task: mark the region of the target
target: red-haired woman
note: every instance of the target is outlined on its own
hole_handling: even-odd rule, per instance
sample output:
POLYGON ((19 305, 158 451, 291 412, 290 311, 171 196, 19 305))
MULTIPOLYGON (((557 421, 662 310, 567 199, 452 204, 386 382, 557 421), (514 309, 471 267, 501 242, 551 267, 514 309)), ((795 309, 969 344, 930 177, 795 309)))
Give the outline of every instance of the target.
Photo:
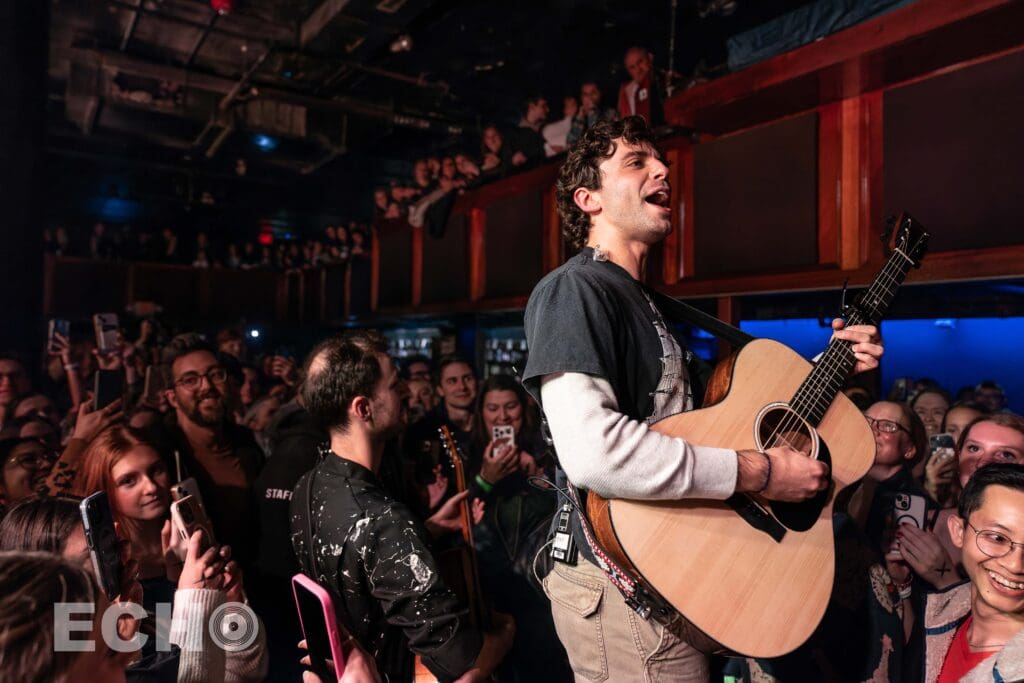
POLYGON ((77 495, 86 496, 101 490, 108 496, 113 514, 122 534, 131 542, 133 555, 140 565, 140 578, 146 588, 165 593, 157 578, 166 581, 167 569, 164 553, 164 527, 169 525, 170 490, 171 476, 166 463, 154 444, 149 441, 143 433, 123 425, 116 425, 101 432, 89 445, 82 457, 81 468, 77 475, 74 488, 77 495))
MULTIPOLYGON (((121 535, 130 540, 133 558, 139 563, 139 579, 143 589, 143 606, 152 613, 157 603, 172 603, 177 582, 182 568, 177 530, 169 518, 171 476, 167 464, 156 446, 144 433, 123 425, 116 425, 101 432, 84 451, 74 487, 78 495, 86 496, 98 491, 106 492, 121 535)), ((261 680, 266 671, 266 651, 263 627, 259 624, 257 640, 241 652, 228 652, 226 660, 226 680, 261 680)), ((229 546, 215 546, 206 552, 218 556, 228 583, 227 600, 234 602, 245 602, 240 571, 231 559, 229 546)))

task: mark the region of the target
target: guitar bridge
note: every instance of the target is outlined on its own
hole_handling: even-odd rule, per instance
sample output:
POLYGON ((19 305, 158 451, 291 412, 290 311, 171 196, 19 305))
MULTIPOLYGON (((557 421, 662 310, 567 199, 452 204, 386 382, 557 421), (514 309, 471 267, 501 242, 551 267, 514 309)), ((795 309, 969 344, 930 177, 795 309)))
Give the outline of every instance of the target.
POLYGON ((728 498, 725 502, 745 521, 752 527, 765 533, 779 544, 788 530, 763 507, 748 495, 737 493, 728 498))

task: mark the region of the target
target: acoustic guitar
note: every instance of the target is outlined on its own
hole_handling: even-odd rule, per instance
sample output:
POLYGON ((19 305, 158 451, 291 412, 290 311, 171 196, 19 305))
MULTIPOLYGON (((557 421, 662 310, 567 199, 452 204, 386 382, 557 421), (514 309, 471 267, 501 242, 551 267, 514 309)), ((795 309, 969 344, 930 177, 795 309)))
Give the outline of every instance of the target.
MULTIPOLYGON (((460 503, 460 524, 462 536, 462 544, 439 559, 446 582, 469 607, 469 617, 472 624, 481 630, 489 625, 489 614, 482 600, 482 593, 473 535, 470 501, 468 497, 460 503)), ((467 480, 463 458, 448 427, 443 425, 438 429, 442 445, 453 467, 456 494, 467 490, 467 480)), ((436 683, 437 679, 424 664, 419 656, 415 656, 414 683, 436 683)))
MULTIPOLYGON (((588 493, 587 510, 597 538, 604 550, 674 607, 688 621, 727 650, 755 657, 777 657, 800 647, 817 627, 829 602, 834 576, 833 504, 837 494, 864 476, 874 461, 874 436, 862 413, 840 390, 856 362, 849 342, 834 339, 814 366, 783 344, 757 338, 715 368, 702 409, 671 416, 652 425, 654 431, 696 443, 735 449, 766 449, 787 444, 830 465, 831 479, 828 489, 802 503, 771 502, 756 495, 734 494, 729 500, 607 500, 588 493)), ((878 324, 910 268, 920 266, 929 235, 912 217, 903 213, 882 240, 888 245, 895 232, 889 260, 870 285, 845 312, 848 324, 878 324)))

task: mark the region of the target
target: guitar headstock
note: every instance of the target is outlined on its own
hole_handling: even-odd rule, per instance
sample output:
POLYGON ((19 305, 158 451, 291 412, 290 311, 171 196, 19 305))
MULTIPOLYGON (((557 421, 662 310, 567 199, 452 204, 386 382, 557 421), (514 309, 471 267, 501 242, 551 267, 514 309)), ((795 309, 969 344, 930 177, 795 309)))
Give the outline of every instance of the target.
POLYGON ((451 432, 447 425, 441 425, 438 430, 442 445, 452 465, 456 481, 457 491, 463 491, 466 487, 466 481, 463 458, 451 432))
POLYGON ((882 238, 887 251, 894 251, 898 252, 907 258, 913 266, 919 268, 926 252, 930 235, 921 224, 908 213, 904 211, 889 224, 882 238))

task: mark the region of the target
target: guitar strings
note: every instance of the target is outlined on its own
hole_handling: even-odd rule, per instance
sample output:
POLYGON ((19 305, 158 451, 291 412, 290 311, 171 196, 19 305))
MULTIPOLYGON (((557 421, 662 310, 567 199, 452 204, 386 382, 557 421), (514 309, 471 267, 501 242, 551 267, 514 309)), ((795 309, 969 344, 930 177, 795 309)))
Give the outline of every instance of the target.
MULTIPOLYGON (((811 413, 810 417, 820 420, 831 404, 831 400, 819 394, 808 405, 809 393, 813 391, 820 392, 829 385, 834 385, 830 387, 838 392, 839 378, 836 374, 837 369, 845 374, 849 371, 851 362, 855 360, 852 353, 847 351, 850 344, 843 342, 831 344, 823 358, 815 372, 797 393, 792 403, 796 410, 804 409, 811 413)), ((898 286, 898 281, 887 272, 894 263, 889 263, 879 277, 877 283, 887 296, 894 292, 884 285, 886 279, 898 286)), ((876 294, 872 312, 877 318, 878 299, 876 294)), ((851 318, 851 324, 858 324, 862 322, 855 313, 851 318)), ((867 294, 870 295, 874 289, 874 284, 867 294)))
MULTIPOLYGON (((809 378, 800 388, 790 404, 797 416, 791 414, 779 424, 769 437, 773 444, 779 443, 779 434, 795 429, 805 417, 799 414, 802 411, 809 412, 809 416, 817 421, 823 417, 835 396, 828 399, 820 393, 830 385, 833 392, 838 392, 839 383, 836 371, 841 370, 845 376, 855 358, 849 349, 853 345, 839 340, 834 340, 809 378), (818 392, 809 405, 805 405, 812 390, 818 392)), ((887 295, 891 296, 895 290, 886 286, 886 280, 898 287, 900 281, 889 272, 892 266, 896 266, 897 275, 905 278, 906 272, 899 268, 895 259, 891 259, 869 289, 864 299, 869 300, 877 285, 887 295)), ((879 299, 877 292, 874 297, 871 313, 877 316, 879 299)), ((860 324, 860 318, 855 311, 850 320, 850 324, 860 324)))
MULTIPOLYGON (((849 364, 851 354, 843 354, 831 343, 818 367, 823 369, 819 372, 823 375, 826 371, 833 372, 838 369, 846 371, 842 366, 849 364)), ((820 390, 832 382, 826 381, 819 381, 817 377, 813 376, 808 378, 809 382, 799 390, 793 401, 794 406, 797 402, 806 401, 810 389, 820 390)), ((894 291, 885 286, 883 281, 887 279, 898 287, 899 282, 888 273, 890 262, 879 276, 877 283, 887 295, 891 295, 894 291)), ((816 399, 810 407, 816 408, 823 413, 832 402, 820 406, 816 399)), ((853 325, 862 322, 856 314, 849 320, 853 325)), ((878 299, 876 295, 872 313, 877 317, 878 299)), ((874 284, 868 293, 869 295, 874 289, 874 284)), ((899 274, 905 276, 905 272, 899 274)))
MULTIPOLYGON (((839 390, 840 378, 837 371, 841 371, 844 379, 855 362, 855 356, 852 350, 852 343, 834 339, 827 348, 820 362, 801 386, 790 403, 791 411, 787 411, 787 415, 770 433, 767 441, 774 447, 780 443, 782 434, 793 431, 810 417, 819 422, 824 416, 839 390), (831 398, 826 398, 822 392, 829 387, 833 393, 831 398), (808 417, 802 416, 800 412, 809 412, 808 417), (812 391, 816 394, 813 398, 809 395, 812 391), (824 401, 824 405, 819 405, 819 401, 824 401), (804 405, 810 399, 810 405, 804 405)), ((913 263, 909 258, 900 252, 895 252, 866 292, 864 299, 872 302, 870 314, 879 318, 879 305, 885 297, 891 298, 905 277, 909 268, 905 269, 895 256, 902 256, 908 265, 913 263), (873 291, 877 288, 882 289, 881 293, 873 291), (888 288, 886 281, 894 286, 888 288)), ((860 315, 856 311, 850 316, 849 324, 861 324, 860 315)))

